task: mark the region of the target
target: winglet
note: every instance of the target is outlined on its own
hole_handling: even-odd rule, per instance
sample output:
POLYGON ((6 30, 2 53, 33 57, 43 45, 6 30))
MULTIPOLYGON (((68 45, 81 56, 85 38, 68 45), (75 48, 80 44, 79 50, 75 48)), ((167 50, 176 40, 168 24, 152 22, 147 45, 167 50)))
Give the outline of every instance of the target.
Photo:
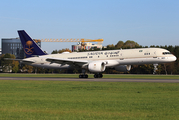
POLYGON ((32 39, 24 30, 19 30, 18 32, 22 45, 27 58, 29 57, 33 57, 35 55, 45 55, 47 54, 43 52, 41 48, 37 45, 35 41, 33 40, 32 39))

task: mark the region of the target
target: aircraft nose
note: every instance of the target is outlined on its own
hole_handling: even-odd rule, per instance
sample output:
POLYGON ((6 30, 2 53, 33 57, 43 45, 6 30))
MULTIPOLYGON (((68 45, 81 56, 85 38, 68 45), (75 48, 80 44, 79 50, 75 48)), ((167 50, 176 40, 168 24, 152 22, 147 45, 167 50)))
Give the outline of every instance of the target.
POLYGON ((176 56, 173 56, 172 58, 175 62, 177 58, 176 57, 176 56))

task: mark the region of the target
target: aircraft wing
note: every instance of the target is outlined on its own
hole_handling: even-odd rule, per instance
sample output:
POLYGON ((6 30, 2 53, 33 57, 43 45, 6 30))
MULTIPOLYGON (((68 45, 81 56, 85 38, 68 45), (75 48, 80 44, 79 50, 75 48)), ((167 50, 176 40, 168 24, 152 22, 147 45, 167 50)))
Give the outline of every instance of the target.
POLYGON ((56 58, 51 58, 47 57, 46 61, 53 63, 64 64, 76 65, 80 65, 80 66, 88 63, 90 61, 84 60, 74 59, 70 59, 56 58))

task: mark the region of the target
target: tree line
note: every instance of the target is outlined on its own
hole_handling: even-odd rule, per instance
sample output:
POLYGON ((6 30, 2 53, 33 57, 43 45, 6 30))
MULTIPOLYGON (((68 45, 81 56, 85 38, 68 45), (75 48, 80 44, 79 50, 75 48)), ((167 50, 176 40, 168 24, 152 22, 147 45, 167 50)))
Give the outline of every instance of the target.
MULTIPOLYGON (((17 61, 11 61, 3 59, 5 58, 11 58, 15 59, 15 56, 7 53, 7 54, 4 55, 4 54, 0 56, 0 60, 1 70, 3 72, 24 73, 78 73, 82 72, 76 69, 70 70, 51 69, 47 69, 34 67, 33 66, 25 65, 22 64, 17 61)), ((153 45, 149 46, 142 46, 137 43, 137 42, 129 40, 125 41, 127 42, 120 41, 115 45, 112 44, 102 48, 102 50, 108 50, 123 49, 142 48, 153 48, 151 47, 159 48, 163 48, 168 50, 178 58, 179 58, 179 46, 170 46, 172 45, 166 46, 168 45, 162 46, 157 46, 153 45)), ((179 59, 178 59, 174 62, 162 64, 159 64, 158 67, 157 74, 179 74, 179 59)), ((152 74, 154 69, 154 66, 151 64, 146 64, 142 65, 132 65, 131 70, 128 72, 126 73, 135 74, 152 74)), ((107 68, 105 72, 103 73, 110 74, 118 74, 123 72, 121 72, 115 71, 117 70, 107 68)), ((65 49, 59 50, 55 50, 50 54, 55 54, 65 52, 73 52, 67 48, 65 49)), ((92 48, 94 49, 87 50, 85 49, 79 50, 79 52, 90 51, 98 51, 101 49, 97 48, 92 48)))

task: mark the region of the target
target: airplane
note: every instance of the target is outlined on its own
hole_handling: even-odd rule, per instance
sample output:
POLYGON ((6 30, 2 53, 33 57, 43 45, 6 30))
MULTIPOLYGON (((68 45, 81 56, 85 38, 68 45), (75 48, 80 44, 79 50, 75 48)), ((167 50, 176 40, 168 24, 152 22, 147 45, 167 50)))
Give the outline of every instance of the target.
POLYGON ((41 48, 32 39, 24 30, 19 30, 18 32, 26 57, 25 59, 21 59, 18 61, 22 61, 22 63, 33 66, 45 68, 60 69, 69 69, 73 68, 80 69, 82 70, 82 74, 79 75, 79 78, 88 78, 88 75, 85 73, 88 71, 92 73, 94 73, 94 78, 101 78, 103 77, 102 72, 104 72, 106 68, 113 68, 118 71, 125 72, 130 71, 131 67, 131 65, 142 64, 154 64, 155 68, 158 64, 172 62, 176 60, 176 57, 167 50, 166 49, 158 48, 141 48, 129 49, 107 50, 97 51, 77 52, 73 52, 71 53, 65 52, 61 54, 49 54, 49 55, 43 52, 41 48))

